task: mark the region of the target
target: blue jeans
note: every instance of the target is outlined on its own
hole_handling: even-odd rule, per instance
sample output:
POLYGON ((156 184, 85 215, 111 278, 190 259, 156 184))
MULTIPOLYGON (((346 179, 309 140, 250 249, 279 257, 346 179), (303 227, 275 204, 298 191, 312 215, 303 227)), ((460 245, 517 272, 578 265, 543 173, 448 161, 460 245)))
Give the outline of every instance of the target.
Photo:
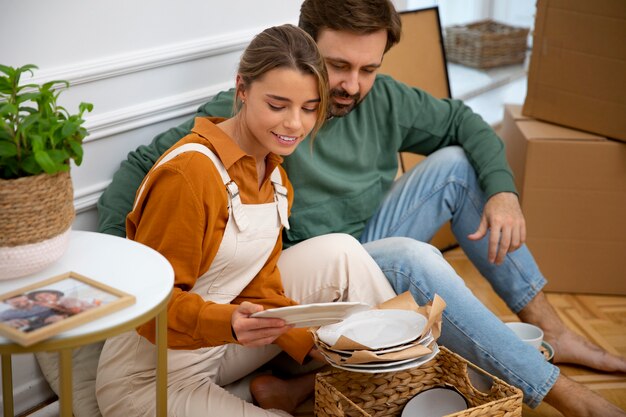
POLYGON ((437 249, 426 243, 446 221, 451 220, 453 233, 466 254, 499 295, 515 313, 519 312, 546 284, 526 245, 507 255, 502 265, 494 265, 487 261, 488 235, 479 241, 471 241, 466 237, 477 229, 486 200, 477 180, 475 172, 460 147, 447 147, 434 153, 398 180, 376 213, 367 224, 360 239, 366 249, 379 265, 398 294, 409 290, 419 304, 427 303, 437 293, 448 303, 443 316, 444 321, 440 343, 484 369, 523 390, 525 403, 535 408, 554 384, 559 374, 559 369, 546 361, 539 351, 523 343, 492 313, 475 297, 437 249))

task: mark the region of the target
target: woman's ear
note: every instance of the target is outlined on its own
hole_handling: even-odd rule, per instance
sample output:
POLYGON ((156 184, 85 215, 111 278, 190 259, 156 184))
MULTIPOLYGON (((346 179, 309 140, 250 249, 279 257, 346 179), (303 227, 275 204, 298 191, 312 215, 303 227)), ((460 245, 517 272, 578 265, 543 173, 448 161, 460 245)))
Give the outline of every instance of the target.
POLYGON ((245 103, 247 94, 246 87, 244 82, 241 76, 238 74, 236 77, 236 95, 239 100, 243 103, 245 103))

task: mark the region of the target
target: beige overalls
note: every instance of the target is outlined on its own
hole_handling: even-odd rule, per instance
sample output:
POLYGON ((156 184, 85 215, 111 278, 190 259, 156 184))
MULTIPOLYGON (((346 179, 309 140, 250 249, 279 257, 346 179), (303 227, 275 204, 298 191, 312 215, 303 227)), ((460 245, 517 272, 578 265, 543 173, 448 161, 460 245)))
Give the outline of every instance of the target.
MULTIPOLYGON (((271 180, 274 187, 275 201, 267 204, 248 205, 241 202, 237 186, 230 178, 221 161, 206 147, 200 144, 189 143, 173 150, 156 165, 155 169, 184 152, 200 152, 210 158, 220 173, 229 196, 229 217, 220 247, 208 271, 199 278, 191 291, 200 295, 205 300, 223 304, 231 302, 252 280, 263 266, 273 250, 282 226, 289 228, 287 217, 288 207, 286 192, 278 167, 271 173, 271 180)), ((258 348, 247 348, 234 343, 220 346, 190 350, 168 350, 168 417, 243 416, 247 417, 289 415, 279 410, 264 410, 229 393, 222 387, 247 375, 280 353, 280 348, 273 344, 258 348)), ((302 303, 357 300, 374 305, 395 295, 383 274, 357 241, 350 236, 335 234, 315 238, 284 251, 278 263, 287 296, 302 303), (358 285, 350 285, 350 279, 357 280, 358 285)), ((107 340, 100 358, 96 390, 99 404, 104 417, 115 416, 131 417, 156 415, 154 409, 156 346, 132 331, 107 340)), ((136 200, 143 191, 143 185, 136 200)))

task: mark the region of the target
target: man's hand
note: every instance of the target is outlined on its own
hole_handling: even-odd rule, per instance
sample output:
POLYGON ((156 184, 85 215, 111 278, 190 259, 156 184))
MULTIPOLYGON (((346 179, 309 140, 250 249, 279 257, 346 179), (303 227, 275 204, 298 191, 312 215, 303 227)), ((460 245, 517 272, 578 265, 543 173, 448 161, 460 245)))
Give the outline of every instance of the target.
POLYGON ((278 337, 292 328, 292 325, 286 325, 284 320, 275 318, 250 318, 251 314, 263 310, 263 306, 245 301, 234 311, 231 320, 231 325, 238 342, 242 345, 248 347, 260 347, 271 343, 278 337))
POLYGON ((501 264, 508 252, 512 252, 518 249, 526 240, 526 226, 517 195, 509 192, 503 192, 494 195, 488 200, 484 208, 480 224, 477 230, 472 234, 468 235, 469 240, 481 240, 490 229, 488 256, 489 263, 501 264))

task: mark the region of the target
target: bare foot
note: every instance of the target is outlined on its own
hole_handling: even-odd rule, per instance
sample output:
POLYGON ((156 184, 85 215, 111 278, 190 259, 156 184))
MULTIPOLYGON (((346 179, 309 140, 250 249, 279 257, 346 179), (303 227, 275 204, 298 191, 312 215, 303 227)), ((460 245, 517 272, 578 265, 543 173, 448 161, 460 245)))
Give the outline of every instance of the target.
POLYGON ((606 372, 626 372, 626 358, 614 355, 585 339, 579 335, 564 327, 562 333, 544 331, 545 340, 553 346, 555 351, 554 363, 568 363, 582 365, 594 369, 606 372))
POLYGON ((596 393, 562 375, 560 375, 553 387, 543 400, 561 412, 564 416, 571 417, 626 417, 626 412, 608 401, 596 393))
POLYGON ((568 328, 561 320, 554 309, 549 303, 544 293, 540 292, 519 314, 520 319, 525 322, 535 324, 544 330, 544 339, 555 349, 554 363, 568 363, 580 365, 606 372, 626 372, 626 358, 612 354, 585 339, 568 328))
POLYGON ((264 409, 278 409, 293 414, 298 405, 308 398, 312 394, 314 389, 315 373, 310 373, 287 380, 281 379, 272 375, 260 375, 252 380, 250 386, 250 392, 259 406, 264 409))

